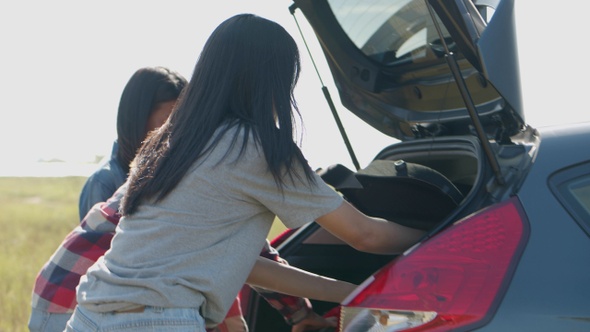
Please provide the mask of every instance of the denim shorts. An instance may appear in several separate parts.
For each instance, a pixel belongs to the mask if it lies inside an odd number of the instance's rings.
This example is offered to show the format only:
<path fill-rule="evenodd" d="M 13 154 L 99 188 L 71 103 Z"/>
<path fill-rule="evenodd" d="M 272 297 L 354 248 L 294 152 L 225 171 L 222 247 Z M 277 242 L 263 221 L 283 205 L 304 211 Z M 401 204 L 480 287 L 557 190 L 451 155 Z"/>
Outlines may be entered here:
<path fill-rule="evenodd" d="M 72 317 L 68 322 L 65 331 L 87 332 L 92 331 L 100 332 L 105 331 L 151 331 L 156 332 L 160 331 L 173 332 L 205 332 L 204 320 L 200 314 L 198 308 L 167 308 L 146 306 L 144 312 L 134 312 L 120 313 L 114 312 L 100 313 L 91 311 L 78 305 Z"/>

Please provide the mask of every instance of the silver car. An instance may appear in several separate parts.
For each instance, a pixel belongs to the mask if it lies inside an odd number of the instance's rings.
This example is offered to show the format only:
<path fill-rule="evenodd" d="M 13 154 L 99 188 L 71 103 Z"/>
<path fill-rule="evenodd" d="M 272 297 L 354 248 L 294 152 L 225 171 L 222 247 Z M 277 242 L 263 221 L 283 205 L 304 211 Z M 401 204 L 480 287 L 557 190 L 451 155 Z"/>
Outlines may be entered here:
<path fill-rule="evenodd" d="M 316 273 L 353 282 L 361 285 L 338 307 L 332 303 L 312 302 L 317 313 L 339 316 L 338 331 L 590 331 L 590 123 L 558 127 L 533 128 L 527 124 L 521 96 L 513 0 L 294 0 L 291 11 L 302 13 L 315 32 L 334 79 L 342 106 L 376 129 L 400 142 L 383 148 L 366 168 L 359 168 L 352 150 L 348 150 L 357 169 L 336 164 L 319 171 L 324 179 L 362 212 L 428 231 L 428 235 L 413 248 L 393 256 L 374 255 L 356 251 L 311 222 L 303 228 L 290 230 L 272 243 L 290 264 Z M 281 316 L 255 294 L 245 289 L 241 296 L 251 331 L 290 331 Z M 556 112 L 560 110 L 538 110 L 534 112 Z"/>

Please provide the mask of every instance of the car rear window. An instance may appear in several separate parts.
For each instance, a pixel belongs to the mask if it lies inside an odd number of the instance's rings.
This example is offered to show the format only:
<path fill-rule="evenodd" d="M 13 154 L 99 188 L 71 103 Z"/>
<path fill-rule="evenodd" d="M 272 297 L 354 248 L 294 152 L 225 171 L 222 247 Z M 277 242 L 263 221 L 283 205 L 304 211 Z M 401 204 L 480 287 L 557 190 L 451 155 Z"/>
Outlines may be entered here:
<path fill-rule="evenodd" d="M 369 7 L 364 0 L 343 1 L 339 0 L 327 0 L 340 25 L 354 44 L 366 55 L 376 61 L 385 65 L 396 65 L 410 62 L 417 62 L 436 59 L 438 57 L 429 49 L 438 47 L 442 49 L 440 39 L 425 3 L 423 0 L 382 0 L 372 1 Z M 444 36 L 450 40 L 450 36 L 441 24 Z"/>

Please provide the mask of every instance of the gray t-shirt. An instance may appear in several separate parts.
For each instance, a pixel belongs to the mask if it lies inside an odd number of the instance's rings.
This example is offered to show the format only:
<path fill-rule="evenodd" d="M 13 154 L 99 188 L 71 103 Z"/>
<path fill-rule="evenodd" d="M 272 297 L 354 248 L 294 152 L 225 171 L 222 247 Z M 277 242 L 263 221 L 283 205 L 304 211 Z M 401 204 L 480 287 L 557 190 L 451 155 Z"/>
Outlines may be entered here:
<path fill-rule="evenodd" d="M 77 292 L 78 303 L 93 311 L 103 312 L 127 309 L 137 304 L 166 307 L 199 307 L 209 327 L 222 321 L 255 263 L 276 215 L 288 228 L 297 228 L 336 209 L 344 200 L 316 174 L 316 184 L 307 184 L 295 178 L 294 183 L 287 179 L 282 193 L 278 188 L 268 168 L 262 152 L 251 138 L 243 155 L 235 162 L 241 146 L 241 137 L 233 147 L 230 140 L 236 129 L 230 129 L 206 159 L 196 163 L 172 192 L 159 203 L 143 203 L 133 215 L 121 218 L 109 251 L 95 263 L 81 279 Z M 218 161 L 228 153 L 223 162 Z"/>

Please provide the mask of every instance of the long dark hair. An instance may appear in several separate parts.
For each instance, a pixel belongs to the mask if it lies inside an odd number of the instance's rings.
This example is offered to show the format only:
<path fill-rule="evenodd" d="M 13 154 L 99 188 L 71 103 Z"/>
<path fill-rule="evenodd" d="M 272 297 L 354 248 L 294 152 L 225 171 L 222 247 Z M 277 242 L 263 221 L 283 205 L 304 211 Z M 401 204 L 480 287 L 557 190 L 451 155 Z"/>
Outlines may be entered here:
<path fill-rule="evenodd" d="M 149 117 L 152 112 L 160 103 L 177 100 L 182 90 L 188 83 L 184 77 L 176 72 L 164 67 L 158 66 L 155 67 L 146 67 L 138 69 L 131 77 L 127 83 L 122 93 L 119 104 L 117 118 L 117 140 L 118 144 L 117 157 L 123 169 L 128 173 L 130 164 L 147 135 L 146 126 Z"/>
<path fill-rule="evenodd" d="M 122 202 L 122 214 L 127 215 L 132 214 L 143 199 L 152 198 L 160 201 L 176 186 L 194 162 L 205 155 L 231 126 L 238 126 L 244 130 L 235 131 L 243 133 L 242 152 L 251 134 L 264 153 L 265 159 L 278 187 L 283 188 L 285 178 L 302 177 L 295 170 L 295 162 L 300 164 L 309 183 L 314 181 L 313 173 L 294 140 L 295 114 L 300 116 L 293 94 L 300 72 L 300 57 L 296 43 L 284 28 L 277 23 L 252 14 L 240 14 L 227 19 L 217 27 L 207 41 L 197 62 L 191 80 L 177 103 L 176 108 L 164 125 L 150 135 L 136 157 L 129 179 L 129 188 Z M 225 128 L 214 138 L 215 130 Z M 213 139 L 213 145 L 206 146 Z"/>

